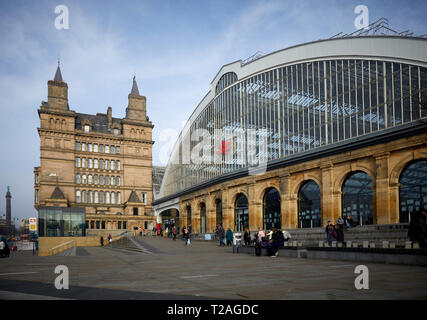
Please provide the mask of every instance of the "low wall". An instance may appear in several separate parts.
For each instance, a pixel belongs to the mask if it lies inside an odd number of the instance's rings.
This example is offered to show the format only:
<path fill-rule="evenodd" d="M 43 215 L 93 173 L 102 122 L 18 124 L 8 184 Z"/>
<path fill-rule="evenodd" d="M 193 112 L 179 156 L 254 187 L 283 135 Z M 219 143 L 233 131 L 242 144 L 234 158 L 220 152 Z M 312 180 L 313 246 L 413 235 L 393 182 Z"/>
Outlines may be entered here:
<path fill-rule="evenodd" d="M 39 247 L 38 252 L 38 256 L 47 256 L 58 253 L 62 251 L 66 250 L 73 246 L 80 247 L 91 247 L 100 246 L 100 236 L 103 236 L 104 240 L 104 244 L 108 244 L 108 239 L 107 239 L 109 232 L 105 232 L 105 234 L 101 233 L 97 236 L 75 237 L 39 237 L 38 242 Z M 120 239 L 123 235 L 113 235 L 113 242 Z M 71 246 L 65 244 L 71 241 L 75 241 Z M 59 246 L 60 248 L 54 250 L 52 254 L 51 249 Z M 64 245 L 62 248 L 61 245 Z"/>

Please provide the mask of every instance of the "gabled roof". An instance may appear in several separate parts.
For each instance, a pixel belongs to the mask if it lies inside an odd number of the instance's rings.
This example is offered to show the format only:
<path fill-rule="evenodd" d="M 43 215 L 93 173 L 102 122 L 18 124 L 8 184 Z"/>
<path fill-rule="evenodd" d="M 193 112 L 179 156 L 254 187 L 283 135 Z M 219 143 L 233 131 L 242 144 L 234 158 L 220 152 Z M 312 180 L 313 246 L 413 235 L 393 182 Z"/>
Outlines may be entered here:
<path fill-rule="evenodd" d="M 137 202 L 137 203 L 141 202 L 135 190 L 132 190 L 132 191 L 128 200 L 128 202 Z"/>
<path fill-rule="evenodd" d="M 51 199 L 65 199 L 65 197 L 61 189 L 57 186 L 54 190 L 50 198 Z"/>

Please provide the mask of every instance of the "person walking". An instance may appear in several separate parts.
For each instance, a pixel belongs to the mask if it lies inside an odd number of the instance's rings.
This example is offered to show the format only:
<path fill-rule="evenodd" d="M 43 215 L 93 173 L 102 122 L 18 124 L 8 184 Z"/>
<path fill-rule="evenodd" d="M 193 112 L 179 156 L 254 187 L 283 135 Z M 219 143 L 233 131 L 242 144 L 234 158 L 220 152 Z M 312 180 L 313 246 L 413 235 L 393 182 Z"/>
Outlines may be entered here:
<path fill-rule="evenodd" d="M 335 230 L 337 235 L 336 240 L 339 242 L 344 242 L 344 219 L 343 221 L 340 217 L 337 222 L 337 225 L 336 230 Z"/>
<path fill-rule="evenodd" d="M 110 247 L 111 249 L 112 246 L 112 238 L 111 234 L 108 235 L 108 239 Z"/>
<path fill-rule="evenodd" d="M 188 228 L 185 228 L 184 233 L 185 244 L 186 246 L 190 246 L 191 241 L 190 240 L 190 233 Z"/>
<path fill-rule="evenodd" d="M 218 229 L 219 242 L 220 246 L 225 246 L 224 240 L 225 238 L 225 231 L 222 225 L 223 224 L 221 224 Z"/>
<path fill-rule="evenodd" d="M 102 248 L 104 245 L 104 240 L 102 236 L 100 238 L 100 244 Z"/>
<path fill-rule="evenodd" d="M 229 227 L 226 234 L 227 247 L 228 246 L 230 246 L 232 244 L 233 240 L 233 233 Z"/>
<path fill-rule="evenodd" d="M 177 232 L 177 228 L 178 227 L 174 226 L 172 231 L 173 233 L 173 240 L 176 241 Z"/>
<path fill-rule="evenodd" d="M 0 238 L 0 258 L 3 258 L 4 255 L 5 243 L 2 238 L 1 240 Z"/>

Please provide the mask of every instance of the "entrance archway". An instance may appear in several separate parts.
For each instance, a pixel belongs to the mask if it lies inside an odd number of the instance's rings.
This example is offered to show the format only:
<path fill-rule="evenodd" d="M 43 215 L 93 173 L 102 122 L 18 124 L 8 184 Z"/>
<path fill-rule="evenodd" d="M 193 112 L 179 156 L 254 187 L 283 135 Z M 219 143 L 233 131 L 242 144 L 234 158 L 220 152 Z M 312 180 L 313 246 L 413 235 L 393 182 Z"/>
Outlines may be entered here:
<path fill-rule="evenodd" d="M 235 223 L 234 227 L 235 231 L 241 232 L 245 230 L 244 229 L 249 227 L 249 222 L 248 205 L 248 201 L 247 197 L 243 194 L 242 193 L 237 196 L 237 197 L 235 201 Z"/>
<path fill-rule="evenodd" d="M 342 214 L 344 217 L 351 216 L 356 224 L 364 225 L 373 224 L 373 199 L 372 180 L 369 175 L 361 171 L 357 171 L 347 177 L 343 184 L 342 191 Z"/>
<path fill-rule="evenodd" d="M 299 191 L 298 196 L 298 228 L 308 228 L 321 227 L 321 201 L 320 188 L 317 183 L 312 180 L 309 180 L 302 185 Z"/>
<path fill-rule="evenodd" d="M 281 221 L 280 198 L 280 193 L 274 188 L 269 188 L 266 192 L 263 199 L 263 225 L 265 230 L 270 230 L 274 227 L 280 229 L 281 227 Z"/>
<path fill-rule="evenodd" d="M 400 217 L 400 223 L 410 223 L 411 215 L 423 208 L 427 209 L 427 160 L 422 159 L 411 163 L 406 168 L 401 174 L 399 181 L 400 186 L 399 189 Z"/>

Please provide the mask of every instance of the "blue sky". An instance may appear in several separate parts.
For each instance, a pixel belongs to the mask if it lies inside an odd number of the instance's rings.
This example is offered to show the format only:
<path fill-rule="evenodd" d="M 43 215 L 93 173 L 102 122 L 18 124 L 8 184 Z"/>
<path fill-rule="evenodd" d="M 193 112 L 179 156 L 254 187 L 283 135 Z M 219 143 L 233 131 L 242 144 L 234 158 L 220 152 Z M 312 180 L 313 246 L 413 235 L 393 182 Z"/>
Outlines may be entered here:
<path fill-rule="evenodd" d="M 354 31 L 354 8 L 361 3 L 368 7 L 370 22 L 382 17 L 389 18 L 390 26 L 400 31 L 409 30 L 418 35 L 427 33 L 426 15 L 427 1 L 268 1 L 238 0 L 192 1 L 188 0 L 162 1 L 36 1 L 0 0 L 0 147 L 0 215 L 5 214 L 5 188 L 10 184 L 13 197 L 12 214 L 18 218 L 34 216 L 33 199 L 33 168 L 39 165 L 38 109 L 42 100 L 47 100 L 47 81 L 53 78 L 59 56 L 63 78 L 68 83 L 70 108 L 78 112 L 93 114 L 106 111 L 108 106 L 112 107 L 114 117 L 124 117 L 133 74 L 136 73 L 140 93 L 147 97 L 147 114 L 155 125 L 153 136 L 156 142 L 153 151 L 153 164 L 160 164 L 159 150 L 169 141 L 158 141 L 162 132 L 179 132 L 182 125 L 207 92 L 211 81 L 222 65 L 248 57 L 258 51 L 267 53 L 301 43 L 327 38 L 341 31 L 348 33 Z M 56 15 L 53 10 L 59 5 L 66 5 L 69 9 L 70 30 L 57 30 L 54 25 Z"/>

